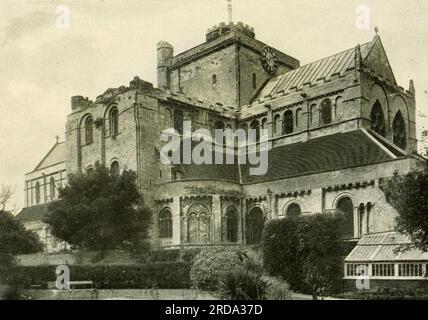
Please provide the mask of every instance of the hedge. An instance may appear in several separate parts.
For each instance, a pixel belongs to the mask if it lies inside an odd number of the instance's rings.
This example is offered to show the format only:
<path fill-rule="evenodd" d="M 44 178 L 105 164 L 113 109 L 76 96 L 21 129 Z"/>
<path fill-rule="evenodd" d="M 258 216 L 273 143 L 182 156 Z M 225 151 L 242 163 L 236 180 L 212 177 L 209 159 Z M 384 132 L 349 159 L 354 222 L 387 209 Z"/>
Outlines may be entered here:
<path fill-rule="evenodd" d="M 345 299 L 370 300 L 428 300 L 428 289 L 409 289 L 387 288 L 377 288 L 379 289 L 367 290 L 362 290 L 350 292 L 346 292 L 335 296 L 338 298 Z"/>
<path fill-rule="evenodd" d="M 81 265 L 70 265 L 70 281 L 85 281 L 90 280 L 94 282 L 95 289 L 148 289 L 152 288 L 167 289 L 186 289 L 191 287 L 190 276 L 189 278 L 191 264 L 186 262 L 158 262 L 156 263 L 148 263 L 140 265 L 99 265 L 95 266 Z M 0 281 L 21 288 L 29 288 L 34 285 L 39 285 L 43 288 L 47 288 L 47 282 L 55 282 L 56 278 L 55 270 L 57 266 L 17 266 L 8 269 L 8 272 L 2 274 Z"/>

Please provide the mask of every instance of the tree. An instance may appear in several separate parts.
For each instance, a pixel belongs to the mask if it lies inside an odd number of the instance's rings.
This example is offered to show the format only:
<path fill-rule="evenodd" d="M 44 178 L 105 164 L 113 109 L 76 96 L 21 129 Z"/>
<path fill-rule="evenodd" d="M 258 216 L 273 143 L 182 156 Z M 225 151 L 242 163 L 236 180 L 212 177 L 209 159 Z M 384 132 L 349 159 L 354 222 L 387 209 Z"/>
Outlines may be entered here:
<path fill-rule="evenodd" d="M 340 289 L 342 274 L 342 264 L 346 246 L 343 241 L 342 220 L 340 216 L 331 214 L 316 214 L 312 215 L 304 215 L 271 221 L 265 226 L 262 241 L 264 264 L 269 273 L 274 276 L 282 276 L 289 284 L 291 289 L 311 294 L 315 298 L 336 292 Z"/>
<path fill-rule="evenodd" d="M 111 174 L 107 168 L 97 165 L 94 170 L 86 174 L 79 173 L 70 175 L 68 185 L 59 190 L 59 199 L 49 204 L 48 209 L 48 214 L 45 220 L 51 227 L 52 234 L 70 244 L 85 250 L 95 250 L 122 249 L 140 249 L 147 248 L 147 241 L 151 220 L 151 210 L 144 205 L 142 197 L 138 190 L 136 182 L 137 177 L 135 172 L 126 170 L 121 175 Z"/>
<path fill-rule="evenodd" d="M 32 253 L 41 251 L 43 247 L 36 234 L 31 231 L 25 229 L 25 227 L 10 213 L 5 211 L 0 213 L 0 266 L 6 266 L 12 263 L 13 257 L 14 255 Z"/>
<path fill-rule="evenodd" d="M 0 214 L 5 212 L 6 210 L 6 208 L 14 193 L 14 191 L 11 185 L 2 185 L 0 188 Z"/>
<path fill-rule="evenodd" d="M 343 220 L 340 215 L 326 214 L 317 214 L 312 216 L 303 217 L 303 221 L 301 230 L 302 244 L 302 249 L 301 254 L 303 263 L 302 264 L 303 281 L 305 290 L 311 294 L 315 300 L 320 296 L 326 296 L 327 294 L 337 292 L 340 288 L 343 267 L 343 261 L 346 245 L 343 240 Z"/>
<path fill-rule="evenodd" d="M 396 172 L 393 177 L 381 181 L 380 186 L 381 190 L 385 193 L 386 201 L 397 210 L 398 214 L 396 218 L 396 229 L 401 232 L 410 236 L 412 243 L 410 246 L 420 249 L 423 251 L 428 251 L 428 166 L 425 162 L 425 166 L 420 170 L 412 171 L 405 175 L 399 175 Z"/>

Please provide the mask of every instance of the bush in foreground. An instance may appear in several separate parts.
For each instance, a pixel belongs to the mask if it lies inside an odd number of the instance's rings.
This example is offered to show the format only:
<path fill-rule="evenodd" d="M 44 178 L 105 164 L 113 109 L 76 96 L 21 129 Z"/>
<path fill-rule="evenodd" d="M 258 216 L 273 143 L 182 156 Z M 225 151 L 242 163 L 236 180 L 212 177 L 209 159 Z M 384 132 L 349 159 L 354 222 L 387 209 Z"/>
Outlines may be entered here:
<path fill-rule="evenodd" d="M 236 249 L 224 247 L 212 247 L 203 249 L 196 255 L 190 274 L 190 278 L 194 287 L 203 290 L 216 290 L 221 276 L 226 273 L 235 270 L 235 268 L 243 265 L 246 258 L 244 254 Z"/>
<path fill-rule="evenodd" d="M 245 267 L 238 267 L 222 275 L 219 280 L 219 287 L 218 285 L 219 294 L 222 299 L 235 300 L 265 300 L 268 286 L 267 282 L 262 277 L 261 273 L 246 269 Z"/>

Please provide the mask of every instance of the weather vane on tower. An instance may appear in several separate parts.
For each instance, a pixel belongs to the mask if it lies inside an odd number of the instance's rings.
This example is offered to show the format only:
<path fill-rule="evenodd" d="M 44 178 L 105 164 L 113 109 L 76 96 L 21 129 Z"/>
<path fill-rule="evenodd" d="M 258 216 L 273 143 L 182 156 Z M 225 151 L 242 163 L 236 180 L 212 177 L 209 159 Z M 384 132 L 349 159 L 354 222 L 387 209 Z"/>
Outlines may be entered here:
<path fill-rule="evenodd" d="M 228 10 L 228 20 L 229 24 L 232 23 L 232 0 L 227 0 L 228 4 L 227 8 Z"/>

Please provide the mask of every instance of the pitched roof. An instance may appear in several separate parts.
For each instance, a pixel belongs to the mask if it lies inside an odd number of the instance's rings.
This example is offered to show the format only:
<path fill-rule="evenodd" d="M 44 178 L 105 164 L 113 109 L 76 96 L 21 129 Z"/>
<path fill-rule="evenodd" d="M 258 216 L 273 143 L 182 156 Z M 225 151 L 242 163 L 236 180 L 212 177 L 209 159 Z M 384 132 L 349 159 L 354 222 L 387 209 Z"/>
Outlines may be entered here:
<path fill-rule="evenodd" d="M 249 174 L 250 165 L 244 165 L 241 167 L 242 175 L 242 183 L 248 184 L 293 177 L 323 172 L 334 171 L 349 168 L 374 164 L 392 160 L 397 158 L 407 156 L 404 152 L 394 154 L 381 145 L 378 139 L 363 129 L 357 130 L 345 133 L 338 133 L 309 140 L 305 142 L 300 142 L 273 148 L 269 151 L 268 158 L 268 169 L 266 174 L 258 176 Z"/>
<path fill-rule="evenodd" d="M 56 143 L 42 160 L 36 167 L 33 171 L 35 171 L 60 163 L 65 162 L 66 158 L 66 148 L 65 142 L 60 142 L 62 143 Z"/>
<path fill-rule="evenodd" d="M 260 92 L 256 99 L 260 99 L 278 94 L 286 94 L 302 88 L 303 85 L 308 84 L 313 85 L 318 82 L 329 80 L 332 76 L 337 74 L 342 76 L 349 70 L 355 69 L 355 60 L 356 48 L 350 49 L 305 65 L 298 68 L 277 76 L 271 79 Z M 371 49 L 375 43 L 375 40 L 360 46 L 361 54 L 363 60 L 367 57 Z"/>
<path fill-rule="evenodd" d="M 42 221 L 47 211 L 47 206 L 44 204 L 40 205 L 39 205 L 23 208 L 21 211 L 16 217 L 18 220 L 24 223 L 26 222 L 41 221 Z"/>
<path fill-rule="evenodd" d="M 195 165 L 197 164 L 181 165 L 182 179 L 190 179 L 213 180 L 221 180 L 239 183 L 239 173 L 238 166 L 235 160 L 235 164 L 226 164 L 222 165 L 218 164 L 207 164 Z"/>
<path fill-rule="evenodd" d="M 408 236 L 395 232 L 388 232 L 384 233 L 366 235 L 362 236 L 357 245 L 345 259 L 346 262 L 350 262 L 381 261 L 385 262 L 392 261 L 413 261 L 428 260 L 428 252 L 423 252 L 420 250 L 414 248 L 400 252 L 396 250 L 401 248 L 400 247 L 411 244 L 411 241 Z"/>

